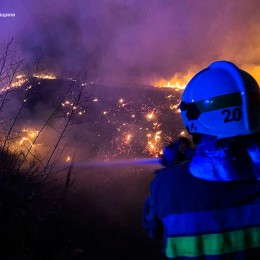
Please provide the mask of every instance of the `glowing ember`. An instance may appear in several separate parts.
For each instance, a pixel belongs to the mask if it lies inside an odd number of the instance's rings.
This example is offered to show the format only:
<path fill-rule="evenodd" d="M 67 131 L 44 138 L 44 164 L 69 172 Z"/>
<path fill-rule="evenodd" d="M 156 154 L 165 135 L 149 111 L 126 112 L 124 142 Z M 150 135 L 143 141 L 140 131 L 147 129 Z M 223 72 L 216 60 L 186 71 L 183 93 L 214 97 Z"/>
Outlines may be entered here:
<path fill-rule="evenodd" d="M 152 113 L 148 113 L 146 116 L 148 120 L 151 120 L 155 118 L 154 113 L 155 112 L 150 112 Z"/>
<path fill-rule="evenodd" d="M 65 162 L 71 162 L 71 160 L 72 160 L 70 156 L 68 156 L 65 158 Z"/>
<path fill-rule="evenodd" d="M 130 144 L 131 140 L 132 142 L 133 135 L 131 134 L 127 134 L 125 138 L 125 144 Z"/>
<path fill-rule="evenodd" d="M 151 155 L 157 157 L 161 154 L 162 154 L 163 149 L 164 145 L 161 135 L 162 133 L 161 129 L 160 131 L 156 131 L 155 133 L 150 133 L 146 135 L 147 139 L 147 142 L 146 149 L 149 153 Z"/>
<path fill-rule="evenodd" d="M 95 147 L 96 151 L 95 156 L 109 159 L 119 157 L 128 157 L 147 156 L 158 157 L 162 153 L 163 149 L 173 138 L 177 136 L 180 131 L 179 125 L 173 125 L 178 121 L 167 118 L 175 117 L 175 111 L 178 107 L 180 93 L 171 93 L 167 90 L 152 90 L 152 92 L 148 92 L 148 96 L 142 94 L 138 99 L 134 98 L 130 99 L 131 95 L 126 97 L 122 96 L 116 96 L 113 104 L 105 102 L 105 96 L 101 93 L 99 97 L 96 93 L 90 101 L 96 103 L 95 107 L 93 125 L 97 132 L 92 140 L 94 144 L 101 142 L 101 145 Z M 34 153 L 45 152 L 48 147 L 39 148 L 40 151 L 36 151 L 38 145 L 34 141 L 38 134 L 38 131 L 34 131 L 30 129 L 24 129 L 15 148 L 25 151 L 30 148 L 34 149 Z M 81 107 L 81 104 L 76 104 L 72 96 L 67 98 L 61 104 L 63 114 L 69 117 L 73 112 L 75 116 L 82 117 L 85 112 L 85 108 Z M 62 160 L 67 162 L 71 162 L 71 157 L 66 153 Z M 166 127 L 167 121 L 171 123 Z M 106 141 L 108 135 L 110 139 Z M 145 100 L 141 99 L 145 96 Z M 88 137 L 84 137 L 86 141 Z"/>

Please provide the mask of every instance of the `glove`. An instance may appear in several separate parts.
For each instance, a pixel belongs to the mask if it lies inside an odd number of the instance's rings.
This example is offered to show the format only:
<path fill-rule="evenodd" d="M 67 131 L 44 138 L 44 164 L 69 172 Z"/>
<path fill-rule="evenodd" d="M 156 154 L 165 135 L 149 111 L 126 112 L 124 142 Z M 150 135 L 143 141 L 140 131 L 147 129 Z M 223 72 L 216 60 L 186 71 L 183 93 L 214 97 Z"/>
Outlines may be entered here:
<path fill-rule="evenodd" d="M 174 142 L 172 142 L 164 148 L 163 153 L 161 159 L 161 164 L 166 167 L 167 166 L 175 162 L 178 163 L 186 161 L 191 159 L 194 153 L 195 149 L 193 147 L 192 149 L 192 144 L 190 140 L 184 137 L 181 137 Z"/>

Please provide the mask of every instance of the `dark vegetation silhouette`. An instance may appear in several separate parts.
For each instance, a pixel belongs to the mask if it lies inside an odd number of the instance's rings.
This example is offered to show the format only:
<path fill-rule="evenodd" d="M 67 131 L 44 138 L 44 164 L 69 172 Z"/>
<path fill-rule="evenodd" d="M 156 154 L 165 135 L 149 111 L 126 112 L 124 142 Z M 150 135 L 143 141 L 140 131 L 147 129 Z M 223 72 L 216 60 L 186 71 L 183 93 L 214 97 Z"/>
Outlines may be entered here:
<path fill-rule="evenodd" d="M 75 171 L 70 163 L 64 163 L 64 155 L 69 146 L 71 158 L 77 153 L 77 148 L 82 146 L 82 140 L 75 138 L 74 145 L 70 146 L 71 132 L 74 127 L 81 127 L 82 120 L 89 120 L 88 117 L 79 120 L 78 112 L 88 110 L 88 94 L 84 90 L 83 81 L 78 74 L 75 78 L 62 83 L 62 91 L 53 88 L 53 92 L 49 93 L 35 76 L 43 71 L 41 59 L 37 60 L 30 68 L 25 68 L 23 61 L 15 52 L 13 40 L 11 40 L 0 54 L 0 177 L 0 259 L 102 259 L 106 258 L 119 259 L 161 259 L 161 241 L 151 241 L 144 232 L 141 225 L 142 213 L 142 204 L 148 192 L 148 184 L 146 190 L 143 189 L 144 183 L 149 183 L 152 175 L 141 175 L 131 174 L 131 170 L 123 168 L 101 170 L 89 169 L 84 172 L 84 179 L 78 178 L 80 182 L 88 184 L 86 190 L 74 189 Z M 26 146 L 20 146 L 24 126 L 27 122 L 26 114 L 28 110 L 36 123 L 38 131 L 34 133 L 33 140 L 27 141 Z M 49 133 L 51 128 L 52 134 L 49 143 L 44 149 L 44 153 L 38 153 L 34 148 Z M 41 99 L 41 95 L 53 96 L 49 101 L 45 98 L 45 102 L 56 101 L 51 104 L 41 104 L 45 111 L 43 117 L 35 112 Z M 16 88 L 15 83 L 18 76 L 26 72 L 28 80 L 23 83 L 23 88 Z M 101 111 L 97 111 L 87 116 L 95 116 Z M 69 99 L 71 106 L 63 106 Z M 109 96 L 108 89 L 104 95 Z M 99 142 L 99 146 L 105 145 Z"/>
<path fill-rule="evenodd" d="M 13 46 L 12 38 L 1 53 L 0 60 L 0 87 L 1 91 L 0 100 L 1 133 L 0 146 L 0 259 L 60 259 L 70 257 L 74 258 L 73 254 L 80 254 L 80 250 L 76 251 L 68 245 L 70 240 L 64 231 L 68 230 L 68 221 L 64 221 L 63 217 L 66 194 L 73 182 L 71 174 L 72 170 L 70 164 L 57 166 L 67 144 L 64 140 L 66 134 L 74 124 L 74 118 L 78 107 L 85 107 L 87 100 L 78 76 L 69 82 L 60 100 L 50 113 L 25 149 L 14 149 L 21 137 L 22 130 L 20 120 L 27 101 L 34 93 L 37 78 L 33 76 L 38 74 L 41 69 L 40 59 L 36 61 L 27 73 L 26 91 L 21 102 L 12 100 L 12 93 L 15 89 L 16 79 L 26 70 L 23 66 L 23 60 L 19 58 Z M 34 152 L 33 147 L 44 132 L 47 127 L 52 127 L 59 120 L 59 126 L 55 143 L 50 145 L 47 155 L 43 156 Z M 8 103 L 17 105 L 15 112 L 11 117 L 7 116 Z M 62 105 L 68 99 L 73 100 L 74 105 L 65 111 Z"/>

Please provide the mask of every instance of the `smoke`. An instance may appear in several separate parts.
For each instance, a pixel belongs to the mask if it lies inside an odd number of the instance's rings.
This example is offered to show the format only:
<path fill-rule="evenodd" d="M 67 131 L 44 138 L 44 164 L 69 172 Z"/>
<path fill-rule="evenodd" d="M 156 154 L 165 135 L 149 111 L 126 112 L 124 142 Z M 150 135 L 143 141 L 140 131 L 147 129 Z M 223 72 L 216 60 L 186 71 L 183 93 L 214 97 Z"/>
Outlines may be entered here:
<path fill-rule="evenodd" d="M 159 78 L 170 78 L 177 74 L 185 74 L 191 70 L 198 71 L 214 61 L 222 59 L 233 61 L 239 66 L 251 69 L 259 68 L 260 54 L 259 36 L 260 32 L 260 2 L 256 0 L 137 0 L 48 0 L 40 1 L 22 0 L 0 0 L 0 12 L 15 13 L 15 18 L 0 18 L 0 45 L 4 44 L 13 36 L 18 50 L 29 66 L 37 58 L 42 57 L 44 67 L 62 77 L 88 72 L 88 79 L 99 83 L 124 85 L 135 83 L 148 84 Z M 121 258 L 128 256 L 133 259 L 156 258 L 152 246 L 145 245 L 146 238 L 141 235 L 140 227 L 142 204 L 149 191 L 149 183 L 153 176 L 147 173 L 155 170 L 150 166 L 144 169 L 139 166 L 131 170 L 124 167 L 122 169 L 108 168 L 76 170 L 77 182 L 70 197 L 71 203 L 78 211 L 78 218 L 83 218 L 81 223 L 90 223 L 86 233 L 90 251 L 111 253 L 114 245 L 115 259 L 121 256 L 118 250 L 127 247 Z M 84 161 L 86 158 L 103 159 L 108 151 L 112 159 L 120 157 L 117 144 L 114 140 L 118 138 L 121 144 L 125 133 L 133 133 L 135 138 L 140 138 L 146 142 L 146 128 L 153 129 L 153 122 L 146 122 L 145 114 L 161 104 L 152 104 L 153 101 L 161 101 L 165 104 L 178 101 L 178 97 L 165 101 L 163 93 L 157 92 L 150 96 L 148 92 L 135 91 L 135 96 L 130 97 L 130 89 L 118 94 L 119 88 L 99 89 L 90 99 L 90 104 L 86 116 L 89 122 L 77 125 L 65 137 L 69 139 L 80 139 L 81 152 L 77 159 Z M 49 90 L 41 90 L 42 99 L 34 108 L 30 107 L 25 111 L 24 119 L 32 118 L 33 129 L 38 131 L 51 113 L 47 104 L 43 99 L 55 98 L 61 91 L 56 85 L 52 88 L 58 90 L 55 94 Z M 164 132 L 174 137 L 180 132 L 181 125 L 180 118 L 175 114 L 163 108 L 160 115 Z M 53 147 L 59 136 L 59 120 L 56 125 L 48 128 L 45 136 L 39 140 L 39 144 L 49 144 Z M 130 149 L 123 152 L 130 157 L 146 156 L 140 148 L 135 154 L 135 149 Z M 123 108 L 118 106 L 118 98 L 124 98 L 130 105 Z M 68 144 L 69 152 L 63 154 L 72 156 L 75 146 L 79 146 L 79 141 L 76 145 Z M 24 100 L 21 96 L 22 100 L 12 100 L 19 104 Z M 97 97 L 100 101 L 96 103 L 91 101 Z M 141 110 L 143 102 L 148 108 Z M 100 251 L 96 244 L 106 249 Z M 143 255 L 131 256 L 141 251 Z M 14 106 L 11 112 L 15 115 Z M 141 98 L 140 104 L 135 102 Z M 46 149 L 40 145 L 38 149 Z M 12 102 L 7 106 L 12 108 Z M 129 240 L 129 234 L 134 238 Z M 109 113 L 104 115 L 104 110 Z M 130 117 L 135 114 L 135 118 Z"/>
<path fill-rule="evenodd" d="M 17 17 L 7 19 L 2 18 L 0 22 L 7 26 L 3 27 L 5 38 L 14 36 L 22 54 L 26 57 L 29 63 L 37 57 L 42 57 L 45 61 L 46 67 L 61 74 L 84 72 L 89 72 L 89 78 L 109 83 L 150 83 L 151 79 L 161 77 L 171 77 L 178 72 L 185 73 L 192 68 L 199 69 L 218 59 L 225 59 L 233 61 L 240 66 L 247 65 L 258 65 L 260 53 L 258 38 L 260 30 L 260 3 L 256 0 L 245 1 L 241 0 L 224 1 L 196 0 L 175 1 L 143 0 L 105 0 L 99 1 L 91 0 L 85 1 L 79 0 L 73 1 L 52 1 L 48 0 L 37 2 L 25 0 L 21 2 L 17 0 L 9 2 L 5 0 L 2 7 L 4 11 L 15 12 Z"/>

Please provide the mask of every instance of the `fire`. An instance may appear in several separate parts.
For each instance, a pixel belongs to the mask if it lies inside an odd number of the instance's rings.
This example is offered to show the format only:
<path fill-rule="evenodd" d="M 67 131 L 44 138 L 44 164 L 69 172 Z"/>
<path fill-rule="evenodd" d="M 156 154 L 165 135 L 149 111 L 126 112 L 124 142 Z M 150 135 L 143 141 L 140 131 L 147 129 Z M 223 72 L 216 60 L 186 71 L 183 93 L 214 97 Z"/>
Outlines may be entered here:
<path fill-rule="evenodd" d="M 49 73 L 40 73 L 38 74 L 33 74 L 33 77 L 40 79 L 44 79 L 51 80 L 57 79 L 55 75 L 53 73 L 47 74 Z"/>
<path fill-rule="evenodd" d="M 155 118 L 153 110 L 152 112 L 148 113 L 146 116 L 148 120 L 156 119 Z"/>
<path fill-rule="evenodd" d="M 22 130 L 19 135 L 20 137 L 14 142 L 9 146 L 12 151 L 17 152 L 21 152 L 28 153 L 26 152 L 30 151 L 30 156 L 34 154 L 36 154 L 40 151 L 38 150 L 41 146 L 41 144 L 35 142 L 36 138 L 38 138 L 39 134 L 39 131 L 26 128 Z"/>
<path fill-rule="evenodd" d="M 24 142 L 29 142 L 30 145 L 32 145 L 32 143 L 29 138 L 25 137 L 22 137 L 22 138 L 19 144 L 20 144 L 20 146 L 24 144 Z"/>
<path fill-rule="evenodd" d="M 186 74 L 176 73 L 172 78 L 168 79 L 163 78 L 152 83 L 156 88 L 172 88 L 177 91 L 181 91 L 185 88 L 187 84 L 193 76 L 196 73 L 191 71 Z"/>
<path fill-rule="evenodd" d="M 150 155 L 158 157 L 161 153 L 162 155 L 163 144 L 161 135 L 162 133 L 161 129 L 160 131 L 156 131 L 155 133 L 149 133 L 146 135 L 147 139 L 147 142 L 146 149 L 149 153 Z"/>
<path fill-rule="evenodd" d="M 167 81 L 169 82 L 165 81 L 161 81 L 155 85 L 155 87 L 164 88 L 174 88 L 176 90 L 183 90 L 186 86 L 186 84 L 185 83 L 175 82 Z"/>
<path fill-rule="evenodd" d="M 28 77 L 24 74 L 23 73 L 15 76 L 15 77 L 12 81 L 12 83 L 8 86 L 4 86 L 6 87 L 1 88 L 0 93 L 8 91 L 12 89 L 14 89 L 20 87 L 25 83 L 29 81 Z M 39 74 L 33 74 L 33 77 L 40 79 L 47 79 L 52 80 L 56 79 L 56 77 L 55 75 L 51 73 L 51 74 L 46 73 L 43 73 Z M 26 90 L 28 90 L 33 86 L 28 86 Z"/>
<path fill-rule="evenodd" d="M 14 89 L 20 87 L 26 82 L 28 82 L 28 79 L 25 74 L 18 74 L 13 80 L 11 84 L 8 86 L 4 86 L 6 87 L 1 88 L 0 93 L 10 91 L 8 90 Z"/>
<path fill-rule="evenodd" d="M 12 82 L 11 87 L 14 88 L 22 86 L 24 83 L 28 81 L 28 79 L 25 74 L 20 74 L 16 76 L 14 81 Z"/>
<path fill-rule="evenodd" d="M 170 104 L 169 106 L 170 110 L 174 110 L 175 112 L 180 113 L 179 104 Z"/>
<path fill-rule="evenodd" d="M 126 134 L 124 143 L 126 144 L 130 144 L 131 140 L 132 142 L 133 136 L 130 132 L 129 134 Z"/>
<path fill-rule="evenodd" d="M 119 106 L 124 108 L 126 105 L 126 103 L 124 103 L 124 99 L 120 98 L 122 99 L 119 99 L 118 103 L 119 101 Z"/>
<path fill-rule="evenodd" d="M 80 106 L 81 105 L 76 106 L 72 101 L 67 100 L 62 103 L 61 102 L 62 108 L 63 106 L 66 112 L 66 115 L 69 116 L 71 115 L 71 112 L 77 110 L 77 114 L 79 117 L 84 115 L 86 112 L 87 111 L 83 109 L 85 108 Z"/>
<path fill-rule="evenodd" d="M 19 144 L 21 147 L 22 145 L 26 146 L 26 142 L 28 142 L 30 146 L 34 143 L 33 142 L 38 135 L 39 135 L 39 131 L 35 130 L 23 129 L 22 132 L 25 133 L 25 136 L 21 137 Z"/>
<path fill-rule="evenodd" d="M 157 79 L 152 81 L 151 84 L 157 88 L 172 88 L 177 91 L 182 91 L 186 86 L 193 76 L 198 73 L 199 69 L 198 71 L 195 67 L 193 69 L 189 70 L 186 74 L 176 73 L 173 77 L 169 78 L 165 78 Z M 242 69 L 246 71 L 254 77 L 260 86 L 260 66 L 253 65 L 247 64 L 245 64 L 241 66 Z"/>
<path fill-rule="evenodd" d="M 154 138 L 155 142 L 159 143 L 157 142 L 159 142 L 161 138 L 160 135 L 162 132 L 163 131 L 158 131 L 157 133 L 156 131 Z"/>
<path fill-rule="evenodd" d="M 71 160 L 72 160 L 70 156 L 68 156 L 65 158 L 65 162 L 71 162 Z"/>

